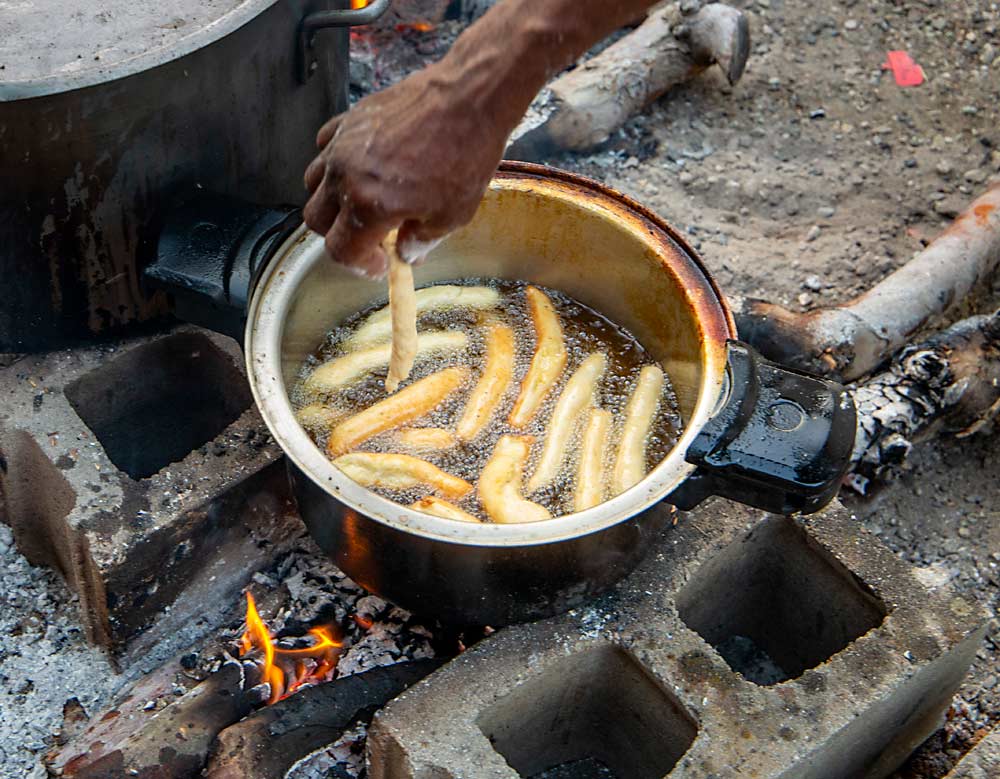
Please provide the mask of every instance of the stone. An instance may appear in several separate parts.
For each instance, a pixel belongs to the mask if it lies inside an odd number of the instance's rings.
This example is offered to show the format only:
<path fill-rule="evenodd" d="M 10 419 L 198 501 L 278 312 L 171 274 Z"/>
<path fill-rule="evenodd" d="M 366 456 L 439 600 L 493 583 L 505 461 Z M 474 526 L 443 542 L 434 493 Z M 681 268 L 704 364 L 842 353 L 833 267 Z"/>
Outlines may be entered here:
<path fill-rule="evenodd" d="M 648 560 L 612 592 L 587 605 L 546 621 L 511 627 L 489 637 L 389 704 L 375 718 L 368 737 L 370 779 L 516 779 L 586 761 L 606 765 L 615 776 L 637 779 L 733 779 L 749 775 L 764 779 L 841 779 L 846 776 L 885 777 L 939 725 L 983 638 L 988 614 L 947 586 L 929 593 L 903 561 L 861 528 L 839 504 L 808 518 L 778 517 L 717 499 L 684 516 L 655 542 Z"/>
<path fill-rule="evenodd" d="M 817 210 L 817 214 L 822 218 L 831 218 L 835 215 L 836 211 L 835 207 L 829 206 L 820 206 Z"/>
<path fill-rule="evenodd" d="M 851 31 L 858 29 L 859 25 L 858 21 L 854 19 L 847 19 L 844 23 L 844 29 Z"/>
<path fill-rule="evenodd" d="M 805 236 L 805 242 L 810 242 L 815 241 L 819 237 L 821 233 L 821 229 L 819 225 L 812 225 L 807 232 Z"/>
<path fill-rule="evenodd" d="M 950 162 L 942 159 L 935 164 L 935 169 L 941 176 L 948 177 L 954 172 L 954 169 Z"/>
<path fill-rule="evenodd" d="M 280 449 L 273 443 L 252 401 L 239 348 L 233 340 L 190 326 L 167 333 L 26 357 L 0 372 L 0 489 L 6 498 L 2 520 L 11 526 L 18 550 L 33 564 L 56 568 L 78 595 L 81 616 L 89 641 L 118 652 L 148 653 L 165 637 L 196 628 L 197 618 L 229 607 L 249 577 L 301 534 L 303 526 L 293 511 Z"/>
<path fill-rule="evenodd" d="M 995 725 L 990 732 L 973 747 L 946 776 L 945 779 L 994 779 L 1000 775 L 1000 726 Z"/>
<path fill-rule="evenodd" d="M 985 182 L 988 176 L 987 171 L 981 168 L 967 170 L 963 175 L 964 180 L 969 183 L 978 184 Z"/>
<path fill-rule="evenodd" d="M 810 275 L 803 281 L 802 286 L 806 289 L 815 292 L 821 291 L 823 287 L 823 282 L 817 275 Z"/>

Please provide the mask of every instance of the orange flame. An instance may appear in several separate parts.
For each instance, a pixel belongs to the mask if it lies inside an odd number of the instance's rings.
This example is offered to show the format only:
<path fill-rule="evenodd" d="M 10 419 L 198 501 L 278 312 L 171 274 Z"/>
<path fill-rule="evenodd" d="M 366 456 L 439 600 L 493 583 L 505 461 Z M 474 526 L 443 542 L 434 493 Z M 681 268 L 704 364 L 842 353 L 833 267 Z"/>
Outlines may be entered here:
<path fill-rule="evenodd" d="M 356 10 L 366 7 L 369 3 L 369 0 L 351 0 L 351 9 Z"/>
<path fill-rule="evenodd" d="M 314 640 L 310 646 L 299 649 L 284 649 L 276 646 L 268 629 L 258 613 L 252 593 L 247 592 L 246 630 L 240 639 L 239 653 L 241 658 L 257 648 L 263 655 L 262 681 L 270 685 L 269 705 L 289 696 L 304 685 L 330 680 L 334 674 L 342 642 L 335 638 L 334 631 L 327 627 L 314 627 L 307 632 Z"/>

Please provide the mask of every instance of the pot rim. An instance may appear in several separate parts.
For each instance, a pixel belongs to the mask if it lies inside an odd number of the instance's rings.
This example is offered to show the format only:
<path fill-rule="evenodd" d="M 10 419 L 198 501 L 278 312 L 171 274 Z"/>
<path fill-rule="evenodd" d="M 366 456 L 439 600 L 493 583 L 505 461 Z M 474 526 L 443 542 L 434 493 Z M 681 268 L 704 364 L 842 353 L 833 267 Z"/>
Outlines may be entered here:
<path fill-rule="evenodd" d="M 704 367 L 697 403 L 676 446 L 644 479 L 630 489 L 593 508 L 534 523 L 476 525 L 437 517 L 397 504 L 355 483 L 334 466 L 296 421 L 282 377 L 280 350 L 288 306 L 303 279 L 318 262 L 331 262 L 325 255 L 323 240 L 302 224 L 285 242 L 263 272 L 248 309 L 244 351 L 251 390 L 265 423 L 291 463 L 318 487 L 350 509 L 389 527 L 433 540 L 478 547 L 515 547 L 558 542 L 600 531 L 631 518 L 657 504 L 683 482 L 696 468 L 683 459 L 687 449 L 716 409 L 723 392 L 726 369 L 725 342 L 737 334 L 734 321 L 725 298 L 695 252 L 677 232 L 654 213 L 619 192 L 596 181 L 544 165 L 504 162 L 491 182 L 490 189 L 518 189 L 571 200 L 579 206 L 611 216 L 638 239 L 655 248 L 665 270 L 676 275 L 702 328 L 701 360 Z"/>
<path fill-rule="evenodd" d="M 89 87 L 101 85 L 141 73 L 182 58 L 193 52 L 209 46 L 255 19 L 276 4 L 279 0 L 240 0 L 239 4 L 185 35 L 151 47 L 139 53 L 113 62 L 110 66 L 90 67 L 79 71 L 54 73 L 13 81 L 0 82 L 0 102 L 4 102 L 55 95 Z"/>

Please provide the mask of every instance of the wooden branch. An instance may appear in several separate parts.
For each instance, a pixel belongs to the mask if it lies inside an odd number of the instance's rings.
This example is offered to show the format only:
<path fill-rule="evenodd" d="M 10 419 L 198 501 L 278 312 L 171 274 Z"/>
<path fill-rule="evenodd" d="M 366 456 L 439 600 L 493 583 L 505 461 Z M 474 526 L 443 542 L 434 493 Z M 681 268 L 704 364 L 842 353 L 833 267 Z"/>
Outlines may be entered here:
<path fill-rule="evenodd" d="M 67 779 L 114 779 L 140 775 L 149 779 L 193 779 L 200 775 L 213 740 L 220 731 L 239 720 L 263 702 L 259 691 L 244 686 L 244 668 L 238 661 L 226 663 L 213 675 L 164 708 L 148 716 L 124 715 L 116 718 L 118 740 L 96 740 L 85 731 L 61 752 L 66 757 L 59 775 Z"/>
<path fill-rule="evenodd" d="M 602 142 L 631 117 L 672 87 L 695 76 L 714 63 L 721 66 L 731 84 L 738 81 L 744 69 L 749 51 L 750 37 L 747 19 L 741 11 L 721 3 L 713 3 L 704 6 L 690 17 L 683 17 L 676 4 L 653 11 L 638 28 L 600 53 L 552 82 L 533 103 L 527 117 L 512 134 L 506 157 L 513 159 L 536 160 L 553 151 L 588 149 Z"/>
<path fill-rule="evenodd" d="M 847 381 L 857 379 L 878 367 L 889 356 L 902 347 L 915 332 L 962 302 L 970 293 L 992 277 L 1000 263 L 1000 185 L 995 185 L 978 198 L 928 247 L 865 294 L 844 305 L 801 314 L 758 300 L 735 301 L 734 310 L 740 335 L 768 358 L 789 366 Z"/>
<path fill-rule="evenodd" d="M 852 390 L 858 410 L 858 426 L 850 484 L 863 494 L 872 479 L 882 475 L 905 458 L 914 443 L 940 432 L 956 433 L 960 437 L 971 435 L 987 427 L 1000 411 L 1000 314 L 1000 310 L 991 315 L 967 318 L 916 346 L 908 347 L 899 354 L 889 369 Z"/>
<path fill-rule="evenodd" d="M 377 709 L 440 666 L 441 660 L 422 660 L 382 667 L 302 690 L 271 706 L 265 708 L 220 732 L 205 774 L 206 779 L 282 779 L 293 764 L 314 751 L 334 742 L 343 731 L 360 721 L 369 721 Z"/>

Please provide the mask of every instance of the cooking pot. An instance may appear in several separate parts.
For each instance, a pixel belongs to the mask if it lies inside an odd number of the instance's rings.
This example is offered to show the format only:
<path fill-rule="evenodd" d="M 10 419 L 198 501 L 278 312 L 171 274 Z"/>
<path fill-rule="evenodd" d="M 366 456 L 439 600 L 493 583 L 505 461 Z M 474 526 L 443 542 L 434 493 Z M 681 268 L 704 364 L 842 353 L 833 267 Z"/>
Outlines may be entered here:
<path fill-rule="evenodd" d="M 0 353 L 47 350 L 165 314 L 163 297 L 143 295 L 141 270 L 152 260 L 165 206 L 178 190 L 200 186 L 260 203 L 297 202 L 303 198 L 302 173 L 314 154 L 315 131 L 331 116 L 348 108 L 348 25 L 369 23 L 389 6 L 389 0 L 376 0 L 364 9 L 350 10 L 348 0 L 165 0 L 161 2 L 37 0 L 0 5 L 0 278 L 8 279 L 0 305 Z"/>
<path fill-rule="evenodd" d="M 495 176 L 473 220 L 441 243 L 414 273 L 418 285 L 473 276 L 518 279 L 561 290 L 627 328 L 663 366 L 675 389 L 685 429 L 675 447 L 639 484 L 594 508 L 542 522 L 501 525 L 457 522 L 414 511 L 359 486 L 336 469 L 296 421 L 288 395 L 303 364 L 335 323 L 386 296 L 385 284 L 355 278 L 325 256 L 322 239 L 306 230 L 289 210 L 239 211 L 203 200 L 178 213 L 165 234 L 149 277 L 177 291 L 179 305 L 188 318 L 232 331 L 250 289 L 243 342 L 250 385 L 265 422 L 284 451 L 300 512 L 315 541 L 357 583 L 397 604 L 459 623 L 498 624 L 538 617 L 568 608 L 605 588 L 632 570 L 672 515 L 671 505 L 687 509 L 709 495 L 721 495 L 775 512 L 811 512 L 831 500 L 848 465 L 855 429 L 855 408 L 842 386 L 769 364 L 737 340 L 733 319 L 721 291 L 683 238 L 658 216 L 621 194 L 589 179 L 538 165 L 505 162 Z M 230 269 L 221 280 L 191 262 L 193 256 L 216 256 L 210 267 Z"/>

